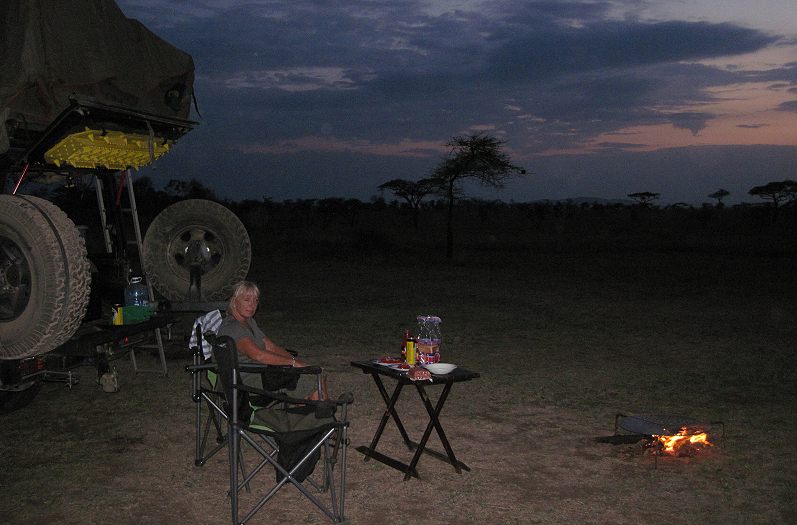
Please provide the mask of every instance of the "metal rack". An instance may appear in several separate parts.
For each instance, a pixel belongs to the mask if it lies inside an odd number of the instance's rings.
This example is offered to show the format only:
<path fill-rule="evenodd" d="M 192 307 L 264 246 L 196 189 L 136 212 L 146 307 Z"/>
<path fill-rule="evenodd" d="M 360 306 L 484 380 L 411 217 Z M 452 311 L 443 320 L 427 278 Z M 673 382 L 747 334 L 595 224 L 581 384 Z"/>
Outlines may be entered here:
<path fill-rule="evenodd" d="M 131 261 L 131 267 L 142 276 L 147 284 L 148 294 L 150 302 L 155 302 L 154 291 L 150 282 L 145 273 L 143 262 L 143 242 L 131 171 L 128 169 L 119 173 L 121 180 L 116 182 L 111 176 L 104 179 L 113 185 L 110 189 L 116 191 L 117 199 L 111 208 L 106 206 L 103 179 L 99 176 L 95 176 L 96 192 L 105 247 L 107 254 L 113 254 L 115 248 Z M 135 373 L 153 372 L 168 375 L 168 370 L 165 357 L 163 339 L 160 326 L 153 329 L 155 344 L 144 343 L 130 346 L 129 352 Z M 156 350 L 160 363 L 160 368 L 140 368 L 136 354 L 136 350 Z M 117 225 L 119 231 L 115 232 L 120 246 L 114 247 L 111 236 L 111 226 L 108 219 L 109 211 L 115 215 L 113 223 Z M 127 203 L 123 203 L 124 199 L 122 190 L 126 190 L 127 198 Z"/>

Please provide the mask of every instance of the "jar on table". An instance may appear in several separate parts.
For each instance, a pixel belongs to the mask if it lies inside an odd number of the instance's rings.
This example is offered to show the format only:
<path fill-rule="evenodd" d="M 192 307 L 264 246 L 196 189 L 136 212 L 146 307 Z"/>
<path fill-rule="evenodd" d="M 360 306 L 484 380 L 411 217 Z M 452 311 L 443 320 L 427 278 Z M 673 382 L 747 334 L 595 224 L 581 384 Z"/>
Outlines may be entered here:
<path fill-rule="evenodd" d="M 416 349 L 417 359 L 422 363 L 437 363 L 441 361 L 440 348 L 442 340 L 440 328 L 441 320 L 439 316 L 425 315 L 419 315 L 417 318 L 418 325 L 416 339 L 417 337 Z"/>

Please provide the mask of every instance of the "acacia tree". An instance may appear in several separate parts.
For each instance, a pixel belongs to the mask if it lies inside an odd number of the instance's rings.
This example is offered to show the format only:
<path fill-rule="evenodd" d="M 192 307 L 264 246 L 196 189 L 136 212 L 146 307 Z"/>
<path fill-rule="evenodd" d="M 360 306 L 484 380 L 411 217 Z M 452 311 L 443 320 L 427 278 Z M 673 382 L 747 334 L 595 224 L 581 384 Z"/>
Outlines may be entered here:
<path fill-rule="evenodd" d="M 391 191 L 395 196 L 403 199 L 409 204 L 413 211 L 413 222 L 415 230 L 418 230 L 420 204 L 424 197 L 435 191 L 436 188 L 433 179 L 426 178 L 418 181 L 412 181 L 401 179 L 394 179 L 380 185 L 378 189 Z"/>
<path fill-rule="evenodd" d="M 501 188 L 510 176 L 526 173 L 525 169 L 513 164 L 503 149 L 504 142 L 488 135 L 455 136 L 447 145 L 450 149 L 448 156 L 442 160 L 433 173 L 431 179 L 438 190 L 446 199 L 448 204 L 446 254 L 447 258 L 453 258 L 453 220 L 455 199 L 462 194 L 460 184 L 467 179 L 474 179 L 486 186 Z"/>
<path fill-rule="evenodd" d="M 713 193 L 708 195 L 709 198 L 716 199 L 718 208 L 723 206 L 722 199 L 726 197 L 731 193 L 726 190 L 721 188 Z"/>
<path fill-rule="evenodd" d="M 771 220 L 774 224 L 778 217 L 781 205 L 797 202 L 797 182 L 787 179 L 788 180 L 770 182 L 764 185 L 751 188 L 748 193 L 751 195 L 772 201 L 772 206 Z"/>
<path fill-rule="evenodd" d="M 646 208 L 651 206 L 654 201 L 658 199 L 660 193 L 648 192 L 638 192 L 636 193 L 632 193 L 627 195 L 629 198 L 634 199 L 637 203 L 639 205 Z"/>
<path fill-rule="evenodd" d="M 187 181 L 174 179 L 169 181 L 164 190 L 170 196 L 180 199 L 200 199 L 217 200 L 214 190 L 208 187 L 196 179 L 193 178 Z"/>
<path fill-rule="evenodd" d="M 754 187 L 747 192 L 751 195 L 770 200 L 776 209 L 783 203 L 793 202 L 797 200 L 797 182 L 788 179 L 783 181 L 770 182 L 765 185 Z"/>

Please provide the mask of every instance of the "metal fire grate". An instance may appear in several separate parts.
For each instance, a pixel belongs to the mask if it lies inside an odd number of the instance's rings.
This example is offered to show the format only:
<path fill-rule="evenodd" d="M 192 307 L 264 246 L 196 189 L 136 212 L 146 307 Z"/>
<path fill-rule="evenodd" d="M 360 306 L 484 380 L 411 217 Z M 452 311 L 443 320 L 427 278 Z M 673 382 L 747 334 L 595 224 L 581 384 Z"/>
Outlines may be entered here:
<path fill-rule="evenodd" d="M 627 415 L 619 413 L 615 415 L 615 435 L 619 435 L 621 430 L 629 433 L 647 437 L 666 435 L 675 435 L 684 427 L 694 430 L 700 430 L 707 433 L 709 437 L 721 441 L 724 435 L 724 423 L 720 421 L 706 422 L 687 417 L 679 416 L 649 415 Z"/>
<path fill-rule="evenodd" d="M 705 432 L 712 444 L 719 445 L 723 444 L 725 431 L 724 423 L 720 421 L 706 422 L 683 416 L 674 416 L 646 414 L 642 415 L 629 415 L 618 413 L 615 417 L 614 435 L 598 438 L 597 442 L 615 444 L 630 444 L 642 442 L 643 446 L 648 449 L 654 447 L 653 454 L 657 459 L 661 453 L 656 436 L 673 436 L 678 434 L 683 427 L 694 433 Z"/>

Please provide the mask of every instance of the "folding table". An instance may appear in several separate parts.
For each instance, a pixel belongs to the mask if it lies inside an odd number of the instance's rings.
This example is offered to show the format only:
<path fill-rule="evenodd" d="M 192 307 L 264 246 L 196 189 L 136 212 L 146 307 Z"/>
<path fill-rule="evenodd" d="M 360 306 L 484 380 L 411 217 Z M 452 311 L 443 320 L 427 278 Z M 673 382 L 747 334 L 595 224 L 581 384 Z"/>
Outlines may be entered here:
<path fill-rule="evenodd" d="M 386 407 L 370 446 L 359 446 L 355 449 L 364 454 L 366 462 L 372 458 L 405 473 L 404 481 L 412 477 L 419 478 L 416 467 L 422 454 L 427 454 L 439 460 L 451 464 L 459 474 L 463 470 L 470 471 L 469 467 L 457 459 L 446 436 L 439 418 L 446 400 L 454 383 L 468 381 L 481 377 L 478 373 L 458 367 L 449 374 L 441 375 L 432 375 L 432 381 L 413 381 L 408 378 L 406 372 L 370 361 L 352 361 L 351 365 L 372 376 Z M 419 443 L 410 439 L 403 425 L 396 409 L 396 404 L 404 386 L 413 384 L 430 419 Z M 415 451 L 409 465 L 377 451 L 377 446 L 388 421 L 392 417 L 404 442 L 410 451 Z M 434 428 L 445 450 L 445 454 L 425 448 L 433 429 Z M 433 405 L 426 391 L 426 387 L 443 385 L 443 389 L 435 405 Z M 389 396 L 382 379 L 384 377 L 396 379 L 396 386 Z"/>

